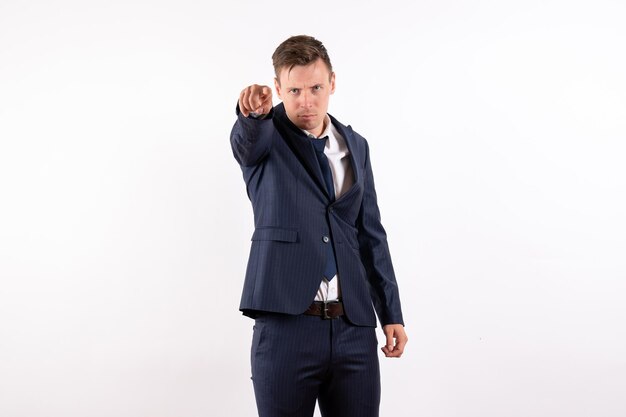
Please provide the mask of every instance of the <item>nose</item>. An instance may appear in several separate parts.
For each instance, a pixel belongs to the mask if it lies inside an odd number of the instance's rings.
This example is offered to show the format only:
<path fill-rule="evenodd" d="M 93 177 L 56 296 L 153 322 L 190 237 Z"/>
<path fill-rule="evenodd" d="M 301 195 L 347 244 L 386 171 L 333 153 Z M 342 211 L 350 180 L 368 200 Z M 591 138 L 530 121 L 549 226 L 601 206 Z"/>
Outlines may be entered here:
<path fill-rule="evenodd" d="M 301 92 L 300 99 L 300 107 L 304 108 L 308 108 L 312 105 L 310 93 L 305 90 Z"/>

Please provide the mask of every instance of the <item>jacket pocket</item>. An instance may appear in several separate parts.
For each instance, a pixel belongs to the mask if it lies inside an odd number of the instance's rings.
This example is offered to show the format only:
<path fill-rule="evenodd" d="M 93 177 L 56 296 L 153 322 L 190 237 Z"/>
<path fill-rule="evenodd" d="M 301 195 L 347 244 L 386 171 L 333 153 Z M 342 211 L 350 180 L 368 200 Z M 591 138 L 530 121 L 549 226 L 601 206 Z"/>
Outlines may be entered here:
<path fill-rule="evenodd" d="M 270 228 L 266 227 L 264 228 L 257 228 L 254 232 L 251 240 L 254 241 L 265 240 L 287 242 L 296 242 L 298 233 L 296 230 L 283 229 L 279 228 Z"/>

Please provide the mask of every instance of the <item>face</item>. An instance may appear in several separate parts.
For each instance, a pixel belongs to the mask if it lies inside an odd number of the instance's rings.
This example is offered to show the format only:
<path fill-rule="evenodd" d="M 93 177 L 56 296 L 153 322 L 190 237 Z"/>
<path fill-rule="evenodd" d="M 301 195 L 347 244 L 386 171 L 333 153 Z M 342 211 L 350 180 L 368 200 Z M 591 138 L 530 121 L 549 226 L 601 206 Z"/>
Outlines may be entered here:
<path fill-rule="evenodd" d="M 288 118 L 298 127 L 318 136 L 324 131 L 324 122 L 327 112 L 330 95 L 334 93 L 335 87 L 335 74 L 330 72 L 323 60 L 319 59 L 306 66 L 295 66 L 290 70 L 284 67 L 280 72 L 280 78 L 275 80 L 275 86 L 278 96 L 283 102 Z"/>

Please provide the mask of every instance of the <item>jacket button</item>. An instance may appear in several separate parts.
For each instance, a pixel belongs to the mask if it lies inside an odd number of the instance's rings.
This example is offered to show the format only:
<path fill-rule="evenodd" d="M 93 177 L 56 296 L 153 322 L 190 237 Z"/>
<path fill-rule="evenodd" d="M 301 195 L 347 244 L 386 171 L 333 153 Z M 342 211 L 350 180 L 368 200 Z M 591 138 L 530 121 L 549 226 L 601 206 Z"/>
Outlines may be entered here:
<path fill-rule="evenodd" d="M 328 236 L 323 236 L 322 240 L 323 240 L 324 243 L 328 243 L 330 240 Z"/>

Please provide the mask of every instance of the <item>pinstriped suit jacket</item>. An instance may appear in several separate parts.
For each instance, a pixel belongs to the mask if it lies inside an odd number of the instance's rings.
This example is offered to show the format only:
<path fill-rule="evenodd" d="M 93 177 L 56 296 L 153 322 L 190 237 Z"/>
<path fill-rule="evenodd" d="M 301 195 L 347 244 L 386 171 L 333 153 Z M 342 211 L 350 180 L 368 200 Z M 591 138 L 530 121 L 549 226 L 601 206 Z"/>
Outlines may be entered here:
<path fill-rule="evenodd" d="M 261 311 L 294 314 L 301 314 L 309 307 L 320 285 L 327 254 L 326 244 L 334 245 L 345 313 L 349 321 L 360 326 L 376 326 L 375 310 L 382 325 L 396 323 L 403 324 L 399 295 L 384 228 L 381 224 L 367 142 L 349 126 L 344 126 L 331 116 L 331 121 L 344 138 L 349 149 L 354 177 L 354 185 L 335 201 L 331 203 L 310 139 L 288 119 L 283 105 L 279 104 L 262 120 L 243 117 L 237 109 L 238 118 L 231 132 L 231 143 L 234 156 L 241 168 L 253 209 L 255 226 L 239 310 L 252 318 Z"/>

